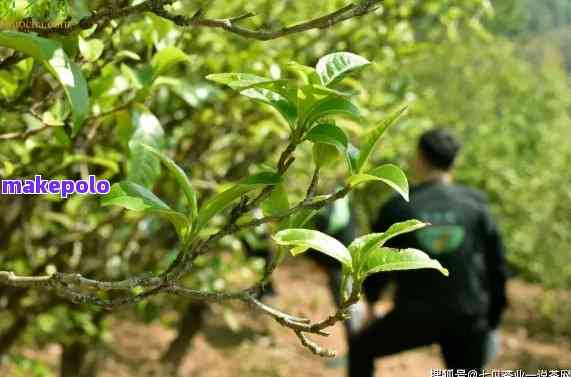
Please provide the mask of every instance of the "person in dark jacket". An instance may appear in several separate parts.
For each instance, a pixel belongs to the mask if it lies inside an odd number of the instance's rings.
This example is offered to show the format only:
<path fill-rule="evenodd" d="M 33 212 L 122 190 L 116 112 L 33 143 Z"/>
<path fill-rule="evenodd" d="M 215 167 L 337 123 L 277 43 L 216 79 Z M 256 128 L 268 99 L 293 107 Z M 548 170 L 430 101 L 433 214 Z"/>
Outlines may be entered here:
<path fill-rule="evenodd" d="M 388 246 L 399 248 L 413 247 L 424 251 L 450 271 L 449 278 L 429 269 L 374 274 L 365 281 L 364 292 L 369 308 L 369 315 L 373 315 L 372 305 L 390 279 L 396 282 L 394 308 L 382 318 L 375 319 L 349 342 L 349 377 L 373 377 L 374 359 L 417 347 L 438 343 L 448 369 L 479 369 L 484 367 L 489 333 L 498 327 L 502 313 L 506 305 L 506 266 L 501 238 L 489 210 L 485 195 L 471 188 L 454 183 L 452 172 L 455 160 L 461 145 L 449 131 L 437 129 L 423 133 L 418 144 L 415 171 L 418 184 L 411 188 L 409 203 L 395 196 L 383 206 L 373 227 L 374 232 L 383 232 L 393 223 L 411 219 L 417 219 L 433 224 L 421 230 L 394 238 Z"/>

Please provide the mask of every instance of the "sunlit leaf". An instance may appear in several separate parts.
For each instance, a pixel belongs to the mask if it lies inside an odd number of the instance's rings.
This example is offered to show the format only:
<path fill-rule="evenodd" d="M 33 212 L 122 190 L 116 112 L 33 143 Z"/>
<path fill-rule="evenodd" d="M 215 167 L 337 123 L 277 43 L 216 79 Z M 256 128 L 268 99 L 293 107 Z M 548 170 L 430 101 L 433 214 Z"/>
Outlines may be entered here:
<path fill-rule="evenodd" d="M 13 31 L 0 31 L 0 46 L 20 51 L 31 56 L 44 64 L 47 70 L 55 76 L 63 87 L 72 108 L 74 120 L 73 131 L 73 135 L 77 134 L 81 128 L 90 111 L 89 97 L 87 84 L 79 66 L 68 57 L 60 44 L 56 41 L 36 36 L 31 34 Z"/>
<path fill-rule="evenodd" d="M 260 83 L 271 82 L 275 80 L 247 73 L 221 73 L 219 74 L 211 74 L 206 76 L 206 79 L 228 86 L 233 89 L 239 91 L 250 87 L 255 84 Z"/>
<path fill-rule="evenodd" d="M 198 214 L 197 203 L 197 198 L 196 194 L 188 177 L 184 171 L 171 159 L 158 151 L 152 147 L 148 145 L 143 144 L 143 147 L 154 155 L 161 160 L 161 161 L 174 176 L 178 184 L 182 189 L 187 199 L 188 204 L 190 207 L 191 219 L 195 220 Z"/>
<path fill-rule="evenodd" d="M 360 148 L 360 152 L 357 160 L 356 169 L 357 172 L 362 172 L 365 166 L 365 165 L 373 151 L 376 147 L 380 139 L 384 133 L 387 129 L 389 127 L 397 121 L 407 108 L 405 107 L 392 116 L 387 119 L 383 121 L 367 133 L 363 142 Z"/>
<path fill-rule="evenodd" d="M 316 70 L 321 80 L 321 82 L 324 86 L 328 86 L 342 79 L 345 75 L 349 74 L 370 64 L 368 60 L 358 55 L 347 52 L 338 52 L 330 54 L 320 58 L 316 66 Z"/>
<path fill-rule="evenodd" d="M 287 62 L 286 67 L 298 75 L 302 79 L 305 84 L 314 84 L 316 85 L 321 84 L 320 78 L 315 68 L 311 67 L 295 62 Z"/>
<path fill-rule="evenodd" d="M 402 222 L 399 222 L 392 225 L 385 232 L 368 234 L 357 238 L 350 243 L 349 248 L 351 253 L 358 262 L 366 258 L 371 249 L 375 247 L 381 247 L 390 239 L 400 235 L 418 230 L 431 224 L 426 223 L 413 219 Z"/>
<path fill-rule="evenodd" d="M 348 183 L 353 187 L 365 182 L 376 181 L 381 181 L 388 185 L 400 194 L 405 200 L 409 201 L 409 187 L 407 177 L 398 166 L 391 164 L 386 164 L 369 171 L 371 172 L 353 175 L 348 178 Z"/>
<path fill-rule="evenodd" d="M 125 59 L 129 59 L 137 61 L 139 61 L 141 60 L 140 56 L 136 53 L 132 51 L 126 50 L 121 50 L 123 51 L 119 51 L 115 56 L 115 59 L 119 61 L 120 60 Z"/>
<path fill-rule="evenodd" d="M 286 246 L 292 246 L 294 247 L 293 251 L 298 254 L 310 248 L 314 249 L 332 257 L 340 262 L 348 268 L 352 270 L 352 260 L 348 249 L 341 243 L 334 238 L 318 231 L 306 229 L 287 229 L 279 232 L 274 235 L 273 238 L 279 245 Z"/>
<path fill-rule="evenodd" d="M 92 62 L 96 61 L 101 55 L 103 51 L 104 47 L 104 43 L 99 39 L 92 39 L 86 40 L 82 38 L 79 38 L 79 48 L 82 55 L 87 61 Z"/>
<path fill-rule="evenodd" d="M 297 116 L 297 111 L 296 107 L 288 98 L 283 87 L 287 80 L 276 80 L 246 73 L 223 73 L 219 74 L 213 74 L 206 76 L 207 79 L 218 83 L 226 85 L 247 97 L 269 105 L 275 108 L 286 120 L 291 127 L 294 126 Z"/>
<path fill-rule="evenodd" d="M 109 193 L 102 198 L 102 205 L 106 206 L 113 205 L 117 205 L 133 211 L 156 210 L 170 210 L 170 207 L 148 189 L 134 182 L 124 181 L 124 182 L 113 184 Z"/>
<path fill-rule="evenodd" d="M 444 275 L 448 277 L 449 273 L 437 260 L 431 258 L 425 253 L 419 250 L 410 248 L 401 250 L 383 247 L 375 247 L 368 255 L 367 259 L 364 262 L 363 270 L 367 276 L 374 273 L 400 270 L 423 269 L 436 269 Z"/>
<path fill-rule="evenodd" d="M 152 187 L 161 174 L 160 163 L 158 158 L 141 145 L 146 144 L 158 150 L 162 149 L 164 142 L 164 132 L 160 123 L 153 113 L 148 110 L 145 106 L 138 104 L 132 107 L 131 114 L 132 131 L 129 142 L 130 156 L 128 162 L 128 179 L 141 185 L 148 188 Z"/>

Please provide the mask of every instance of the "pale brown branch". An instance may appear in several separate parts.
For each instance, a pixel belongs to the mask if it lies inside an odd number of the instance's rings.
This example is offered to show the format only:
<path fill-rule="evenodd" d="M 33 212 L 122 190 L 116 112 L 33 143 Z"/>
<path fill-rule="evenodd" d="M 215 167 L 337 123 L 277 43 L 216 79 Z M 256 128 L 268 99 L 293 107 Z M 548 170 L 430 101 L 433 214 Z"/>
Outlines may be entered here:
<path fill-rule="evenodd" d="M 309 186 L 306 193 L 306 196 L 303 202 L 304 203 L 308 202 L 315 194 L 319 180 L 320 168 L 316 166 Z"/>
<path fill-rule="evenodd" d="M 309 319 L 291 315 L 274 308 L 258 300 L 255 296 L 261 287 L 258 285 L 237 292 L 211 292 L 192 289 L 155 277 L 135 277 L 116 282 L 101 281 L 85 278 L 79 274 L 68 274 L 58 273 L 50 275 L 32 277 L 28 276 L 17 276 L 12 272 L 0 271 L 0 282 L 14 287 L 42 287 L 55 290 L 58 295 L 74 303 L 96 305 L 110 310 L 120 306 L 137 303 L 150 297 L 162 293 L 173 294 L 194 300 L 207 301 L 219 303 L 230 300 L 238 300 L 246 303 L 256 310 L 271 317 L 281 325 L 294 331 L 301 341 L 302 345 L 318 356 L 331 357 L 336 353 L 325 349 L 307 338 L 304 333 L 315 334 L 321 336 L 329 336 L 324 330 L 345 319 L 347 308 L 358 299 L 358 293 L 353 293 L 350 299 L 343 303 L 336 313 L 320 322 L 312 323 Z M 84 293 L 86 289 L 92 290 L 107 291 L 119 290 L 128 291 L 137 287 L 147 287 L 148 289 L 137 295 L 129 295 L 112 299 L 103 299 L 94 294 Z"/>
<path fill-rule="evenodd" d="M 48 286 L 51 276 L 36 276 L 38 277 L 18 276 L 14 274 L 16 273 L 9 271 L 0 271 L 0 282 L 4 283 L 4 284 L 16 287 L 33 287 Z"/>
<path fill-rule="evenodd" d="M 0 141 L 3 140 L 10 140 L 25 139 L 39 133 L 43 132 L 48 129 L 52 127 L 54 127 L 47 124 L 43 124 L 42 126 L 36 128 L 21 132 L 16 132 L 10 133 L 0 134 Z"/>
<path fill-rule="evenodd" d="M 336 24 L 352 18 L 362 16 L 375 10 L 382 0 L 365 0 L 358 3 L 350 4 L 330 13 L 326 15 L 290 26 L 275 30 L 254 30 L 241 27 L 235 24 L 236 20 L 244 19 L 243 17 L 220 19 L 208 19 L 200 17 L 187 17 L 170 13 L 162 9 L 160 10 L 154 9 L 152 10 L 160 16 L 169 19 L 179 26 L 188 27 L 196 27 L 219 28 L 246 38 L 261 40 L 270 40 L 314 29 L 323 29 L 331 27 Z"/>
<path fill-rule="evenodd" d="M 305 199 L 298 205 L 290 209 L 282 214 L 264 217 L 241 224 L 236 226 L 236 231 L 239 231 L 271 222 L 276 222 L 292 215 L 303 209 L 310 209 L 319 210 L 348 194 L 350 190 L 348 186 L 323 199 L 314 201 L 306 200 Z"/>
<path fill-rule="evenodd" d="M 336 356 L 335 352 L 324 348 L 319 345 L 308 338 L 303 332 L 299 331 L 294 331 L 300 340 L 302 345 L 310 350 L 314 354 L 318 356 L 332 358 Z"/>
<path fill-rule="evenodd" d="M 144 287 L 161 285 L 162 281 L 159 277 L 135 277 L 119 281 L 100 281 L 83 277 L 81 274 L 74 273 L 70 274 L 60 273 L 49 275 L 31 277 L 27 276 L 18 276 L 10 271 L 0 271 L 0 281 L 7 285 L 22 287 L 30 287 L 49 286 L 55 283 L 59 283 L 67 285 L 72 285 L 81 288 L 97 289 L 106 291 L 115 290 L 129 290 L 136 287 Z"/>
<path fill-rule="evenodd" d="M 0 141 L 5 140 L 24 140 L 32 136 L 43 132 L 51 128 L 59 127 L 61 126 L 54 126 L 44 123 L 43 122 L 42 126 L 32 129 L 20 132 L 14 132 L 10 133 L 0 134 Z M 102 113 L 89 116 L 84 122 L 92 122 L 125 109 L 131 105 L 133 101 L 130 101 L 126 103 L 118 106 L 117 107 Z M 42 121 L 40 117 L 36 113 L 31 112 L 30 114 L 40 121 Z"/>
<path fill-rule="evenodd" d="M 33 27 L 35 25 L 27 25 L 24 30 L 45 34 L 68 34 L 90 28 L 94 25 L 99 25 L 128 16 L 150 12 L 169 20 L 182 27 L 209 28 L 217 28 L 246 38 L 260 40 L 270 40 L 315 29 L 324 29 L 349 19 L 365 15 L 375 10 L 382 0 L 362 0 L 356 3 L 347 5 L 326 15 L 275 30 L 254 30 L 236 25 L 238 22 L 255 15 L 251 13 L 222 19 L 212 19 L 204 18 L 202 8 L 191 17 L 172 13 L 163 8 L 167 5 L 173 4 L 174 0 L 148 0 L 139 4 L 122 8 L 109 8 L 98 11 L 74 24 L 63 24 L 48 28 Z"/>

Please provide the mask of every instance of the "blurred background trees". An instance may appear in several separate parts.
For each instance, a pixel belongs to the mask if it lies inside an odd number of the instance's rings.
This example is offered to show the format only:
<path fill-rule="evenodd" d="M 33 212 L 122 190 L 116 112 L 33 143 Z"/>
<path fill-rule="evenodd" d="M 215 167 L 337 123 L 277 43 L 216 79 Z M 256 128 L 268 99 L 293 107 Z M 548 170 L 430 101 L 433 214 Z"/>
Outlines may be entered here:
<path fill-rule="evenodd" d="M 508 259 L 515 273 L 551 289 L 571 287 L 570 225 L 568 215 L 571 210 L 570 135 L 571 5 L 567 0 L 386 0 L 374 13 L 320 30 L 313 30 L 263 43 L 214 29 L 182 28 L 152 13 L 115 20 L 76 36 L 51 35 L 81 67 L 88 84 L 91 103 L 89 118 L 76 136 L 67 125 L 72 114 L 63 92 L 50 74 L 30 58 L 6 48 L 0 49 L 0 177 L 27 178 L 41 173 L 44 177 L 78 179 L 92 173 L 115 182 L 132 173 L 127 143 L 137 128 L 152 127 L 162 133 L 162 147 L 190 176 L 205 198 L 275 157 L 287 134 L 269 109 L 204 80 L 208 73 L 245 72 L 283 77 L 293 74 L 282 69 L 289 60 L 313 66 L 320 56 L 336 51 L 352 51 L 376 63 L 357 80 L 347 82 L 359 91 L 358 99 L 368 124 L 345 124 L 353 139 L 403 105 L 409 106 L 409 115 L 392 129 L 387 144 L 374 157 L 379 164 L 382 157 L 405 167 L 414 150 L 416 136 L 429 127 L 444 125 L 458 131 L 466 146 L 458 168 L 458 180 L 487 190 L 506 239 Z M 77 195 L 65 200 L 52 197 L 0 197 L 0 268 L 31 276 L 64 270 L 106 280 L 164 270 L 175 257 L 179 246 L 173 229 L 160 220 L 99 206 L 99 198 Z M 0 286 L 0 353 L 21 364 L 15 345 L 37 347 L 53 342 L 62 344 L 62 376 L 95 375 L 97 361 L 109 346 L 109 317 L 116 316 L 178 325 L 179 336 L 162 359 L 176 367 L 207 308 L 167 297 L 158 297 L 114 314 L 95 308 L 70 304 L 50 292 Z M 257 15 L 239 23 L 254 29 L 275 29 L 324 14 L 345 5 L 344 1 L 180 1 L 175 3 L 175 11 L 190 16 L 202 8 L 211 19 L 253 12 Z M 249 258 L 243 248 L 271 249 L 264 228 L 219 242 L 219 252 L 198 259 L 201 268 L 185 282 L 197 288 L 217 290 L 246 285 L 262 273 L 264 258 Z M 129 1 L 55 1 L 17 1 L 20 12 L 0 6 L 1 19 L 17 20 L 30 15 L 21 10 L 31 3 L 35 19 L 77 20 L 96 10 L 129 5 Z M 380 205 L 379 193 L 391 194 L 381 186 L 372 186 L 356 192 L 361 234 Z M 155 75 L 149 74 L 148 63 L 170 46 L 186 54 L 183 59 Z M 171 207 L 182 207 L 182 194 L 164 172 L 154 189 L 161 197 L 172 198 Z M 312 172 L 302 167 L 293 170 L 299 186 L 289 188 L 301 197 Z M 546 309 L 557 330 L 571 335 L 571 323 Z M 335 188 L 343 167 L 325 177 L 325 184 Z M 311 148 L 300 151 L 297 160 L 311 162 Z M 226 318 L 232 323 L 232 309 L 224 308 Z"/>

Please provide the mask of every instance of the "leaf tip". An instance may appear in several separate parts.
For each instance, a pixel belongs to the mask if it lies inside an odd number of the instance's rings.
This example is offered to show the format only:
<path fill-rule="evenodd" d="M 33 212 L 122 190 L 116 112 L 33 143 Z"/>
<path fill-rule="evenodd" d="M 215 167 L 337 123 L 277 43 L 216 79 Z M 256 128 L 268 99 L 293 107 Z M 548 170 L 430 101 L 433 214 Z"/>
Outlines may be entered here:
<path fill-rule="evenodd" d="M 399 193 L 403 198 L 406 202 L 410 202 L 410 198 L 408 190 L 406 191 L 399 192 Z"/>

